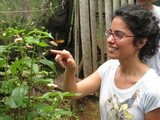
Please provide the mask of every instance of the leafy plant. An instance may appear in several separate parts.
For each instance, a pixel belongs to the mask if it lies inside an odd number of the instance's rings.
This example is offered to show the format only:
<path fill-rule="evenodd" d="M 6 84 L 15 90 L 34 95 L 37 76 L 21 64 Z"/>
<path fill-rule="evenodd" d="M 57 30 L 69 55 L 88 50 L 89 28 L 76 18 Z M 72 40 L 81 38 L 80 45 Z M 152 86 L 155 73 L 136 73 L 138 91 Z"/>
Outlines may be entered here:
<path fill-rule="evenodd" d="M 1 40 L 5 41 L 5 44 L 0 44 L 0 101 L 1 99 L 0 106 L 0 119 L 5 120 L 21 119 L 32 120 L 34 119 L 39 120 L 43 119 L 44 120 L 52 120 L 59 119 L 65 116 L 72 116 L 74 115 L 67 103 L 70 102 L 63 98 L 67 96 L 72 96 L 77 95 L 72 93 L 55 91 L 48 89 L 47 84 L 53 83 L 55 78 L 58 74 L 57 66 L 54 62 L 46 59 L 45 54 L 47 53 L 51 46 L 48 41 L 50 39 L 54 39 L 50 33 L 45 32 L 41 30 L 36 29 L 29 31 L 23 29 L 11 28 L 7 28 L 0 37 L 0 41 Z M 44 88 L 47 88 L 47 90 L 43 91 Z"/>

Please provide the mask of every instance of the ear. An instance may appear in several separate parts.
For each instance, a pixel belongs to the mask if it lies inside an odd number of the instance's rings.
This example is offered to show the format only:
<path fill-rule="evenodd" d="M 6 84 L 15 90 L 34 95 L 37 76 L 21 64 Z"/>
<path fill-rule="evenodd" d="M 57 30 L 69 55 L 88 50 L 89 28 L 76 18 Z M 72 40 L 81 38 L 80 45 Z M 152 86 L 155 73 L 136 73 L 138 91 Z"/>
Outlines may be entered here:
<path fill-rule="evenodd" d="M 137 42 L 137 46 L 139 50 L 140 49 L 146 44 L 147 40 L 147 38 L 143 38 L 145 39 L 139 39 L 141 40 Z"/>

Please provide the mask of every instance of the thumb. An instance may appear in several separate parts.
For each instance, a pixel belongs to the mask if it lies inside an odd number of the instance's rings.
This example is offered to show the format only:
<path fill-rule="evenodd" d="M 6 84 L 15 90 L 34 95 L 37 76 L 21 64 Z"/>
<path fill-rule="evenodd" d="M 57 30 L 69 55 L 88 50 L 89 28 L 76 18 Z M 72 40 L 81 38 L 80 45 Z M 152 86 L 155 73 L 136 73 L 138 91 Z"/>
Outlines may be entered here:
<path fill-rule="evenodd" d="M 74 60 L 75 59 L 68 58 L 67 62 L 67 66 L 65 67 L 72 69 L 76 69 L 76 64 Z"/>

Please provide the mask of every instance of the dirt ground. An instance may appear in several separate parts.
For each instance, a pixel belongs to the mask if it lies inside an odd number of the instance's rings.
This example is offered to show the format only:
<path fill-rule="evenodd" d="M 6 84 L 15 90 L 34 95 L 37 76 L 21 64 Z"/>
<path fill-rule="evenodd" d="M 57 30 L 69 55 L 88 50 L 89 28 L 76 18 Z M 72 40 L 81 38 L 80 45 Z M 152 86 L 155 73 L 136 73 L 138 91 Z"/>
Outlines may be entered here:
<path fill-rule="evenodd" d="M 99 109 L 99 99 L 98 97 L 94 95 L 89 95 L 91 96 L 88 96 L 79 100 L 74 103 L 74 108 L 75 106 L 74 110 L 79 119 L 80 120 L 100 120 Z"/>

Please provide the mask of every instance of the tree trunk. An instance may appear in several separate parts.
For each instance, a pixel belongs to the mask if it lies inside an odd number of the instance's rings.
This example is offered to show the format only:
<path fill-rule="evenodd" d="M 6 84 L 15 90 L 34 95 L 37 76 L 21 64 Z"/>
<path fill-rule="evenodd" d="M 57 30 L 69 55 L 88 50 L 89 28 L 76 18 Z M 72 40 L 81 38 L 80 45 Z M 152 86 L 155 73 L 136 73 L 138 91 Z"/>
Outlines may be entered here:
<path fill-rule="evenodd" d="M 120 7 L 120 0 L 113 0 L 113 11 L 114 13 L 116 9 Z M 122 1 L 123 1 L 124 0 L 122 0 Z"/>
<path fill-rule="evenodd" d="M 113 10 L 112 4 L 112 0 L 105 0 L 105 18 L 106 26 L 106 30 L 108 30 L 111 23 L 112 16 Z"/>
<path fill-rule="evenodd" d="M 128 0 L 128 4 L 134 4 L 134 0 Z"/>
<path fill-rule="evenodd" d="M 92 58 L 93 62 L 93 71 L 92 72 L 96 70 L 98 65 L 97 62 L 97 49 L 96 34 L 96 22 L 97 24 L 96 19 L 96 1 L 94 0 L 90 0 L 90 17 L 91 31 L 91 37 L 92 43 L 91 41 L 92 45 L 92 54 L 93 60 Z"/>
<path fill-rule="evenodd" d="M 99 48 L 100 46 L 101 52 L 101 62 L 100 60 L 101 64 L 100 62 L 101 65 L 105 60 L 104 54 L 106 51 L 104 45 L 105 47 L 105 38 L 104 33 L 105 29 L 104 26 L 104 22 L 103 11 L 104 13 L 103 8 L 104 8 L 103 5 L 103 0 L 98 0 L 98 16 L 99 20 L 98 25 L 99 29 L 98 30 L 99 35 L 98 33 L 99 36 L 98 37 L 97 43 L 100 43 Z"/>
<path fill-rule="evenodd" d="M 106 30 L 110 29 L 109 28 L 111 23 L 113 11 L 112 2 L 112 0 L 105 0 L 105 16 Z M 107 43 L 106 45 L 106 51 L 107 49 Z M 107 58 L 108 60 L 108 55 Z"/>
<path fill-rule="evenodd" d="M 92 66 L 93 68 L 92 64 L 93 66 L 92 62 L 91 47 L 90 27 L 89 16 L 89 4 L 88 0 L 81 0 L 79 1 L 80 9 L 80 18 L 81 34 L 82 50 L 83 61 L 83 65 L 84 77 L 86 77 L 92 73 Z"/>
<path fill-rule="evenodd" d="M 74 11 L 75 16 L 74 29 L 75 27 L 74 32 L 74 55 L 77 66 L 77 70 L 76 68 L 77 72 L 76 70 L 77 75 L 78 76 L 75 76 L 79 78 L 80 76 L 79 75 L 81 68 L 80 63 L 81 59 L 80 54 L 80 24 L 79 26 L 80 19 L 79 12 L 80 14 L 79 9 L 79 2 L 76 0 L 74 2 L 75 6 L 74 4 L 75 8 L 75 13 Z"/>
<path fill-rule="evenodd" d="M 128 1 L 129 0 L 121 0 L 121 6 L 127 5 Z"/>

